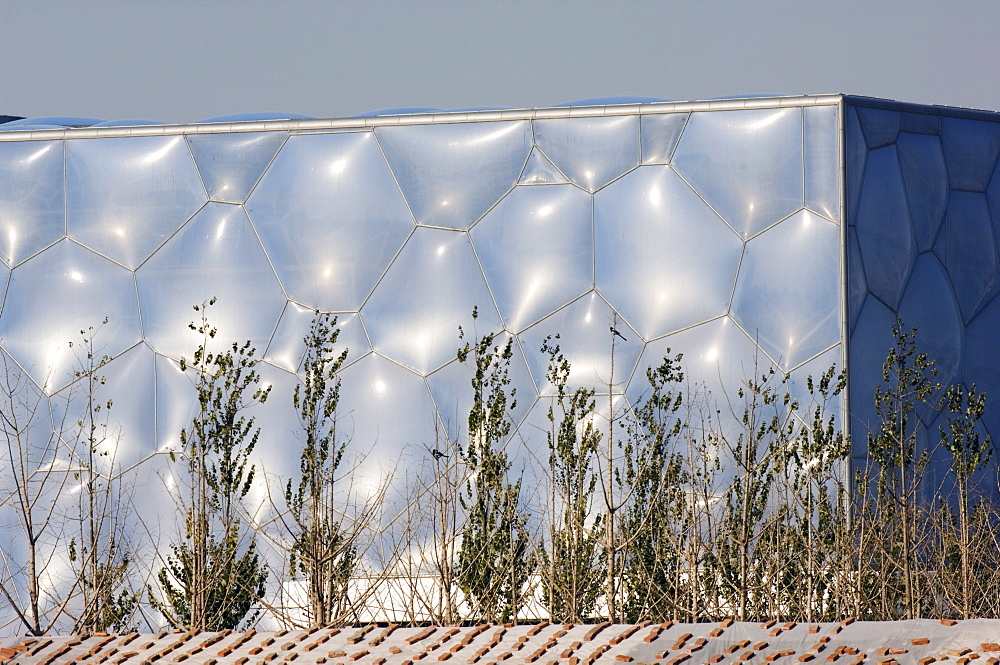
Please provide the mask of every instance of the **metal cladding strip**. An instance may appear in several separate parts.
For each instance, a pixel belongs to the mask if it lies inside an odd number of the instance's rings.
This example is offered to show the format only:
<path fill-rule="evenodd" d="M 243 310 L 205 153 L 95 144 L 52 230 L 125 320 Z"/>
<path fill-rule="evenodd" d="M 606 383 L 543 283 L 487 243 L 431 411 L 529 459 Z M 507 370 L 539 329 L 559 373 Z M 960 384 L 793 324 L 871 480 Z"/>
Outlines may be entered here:
<path fill-rule="evenodd" d="M 330 628 L 275 632 L 219 633 L 164 632 L 153 634 L 25 637 L 5 640 L 0 646 L 0 663 L 22 665 L 55 664 L 72 662 L 129 665 L 183 662 L 198 665 L 249 665 L 261 662 L 357 663 L 361 665 L 402 665 L 419 661 L 459 663 L 537 663 L 547 665 L 598 665 L 628 663 L 716 664 L 720 663 L 793 665 L 803 663 L 930 665 L 935 663 L 965 665 L 996 665 L 1000 660 L 1000 620 L 859 622 L 850 619 L 836 623 L 724 622 L 692 624 L 666 622 L 647 631 L 649 624 L 554 625 L 547 622 L 517 626 L 409 627 L 367 625 L 344 630 Z"/>
<path fill-rule="evenodd" d="M 306 132 L 347 129 L 362 129 L 386 126 L 440 124 L 587 117 L 621 116 L 625 115 L 681 113 L 696 111 L 715 111 L 837 105 L 844 96 L 838 94 L 810 95 L 680 102 L 661 102 L 653 103 L 463 112 L 440 112 L 404 115 L 304 120 L 278 120 L 114 127 L 0 131 L 0 141 L 20 141 L 180 135 L 275 131 Z"/>

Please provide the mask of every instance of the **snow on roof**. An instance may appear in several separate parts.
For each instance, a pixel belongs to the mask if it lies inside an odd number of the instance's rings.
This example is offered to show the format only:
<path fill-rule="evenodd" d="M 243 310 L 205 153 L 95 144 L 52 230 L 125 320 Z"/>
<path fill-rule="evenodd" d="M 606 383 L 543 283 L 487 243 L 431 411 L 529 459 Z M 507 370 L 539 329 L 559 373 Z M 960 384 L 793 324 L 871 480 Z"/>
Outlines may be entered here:
<path fill-rule="evenodd" d="M 928 665 L 932 663 L 991 665 L 1000 662 L 1000 620 L 984 619 L 960 621 L 924 619 L 894 622 L 858 622 L 848 619 L 838 623 L 723 622 L 692 624 L 676 623 L 627 625 L 604 623 L 594 625 L 550 624 L 461 627 L 401 627 L 397 625 L 268 632 L 234 632 L 196 633 L 179 631 L 144 634 L 19 638 L 0 650 L 0 664 L 36 665 L 80 662 L 89 664 L 146 665 L 183 662 L 189 665 L 248 665 L 289 662 L 354 665 L 412 665 L 421 660 L 479 665 L 534 663 L 541 665 L 586 665 L 660 663 L 664 665 L 836 663 L 840 665 Z"/>

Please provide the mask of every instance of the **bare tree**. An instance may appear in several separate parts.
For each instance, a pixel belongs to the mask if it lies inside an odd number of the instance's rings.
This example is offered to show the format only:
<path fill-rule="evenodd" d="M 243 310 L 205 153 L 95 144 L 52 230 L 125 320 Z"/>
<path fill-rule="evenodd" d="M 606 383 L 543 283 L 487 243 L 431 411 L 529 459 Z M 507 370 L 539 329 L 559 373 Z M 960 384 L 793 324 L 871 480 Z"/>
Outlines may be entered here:
<path fill-rule="evenodd" d="M 69 556 L 74 568 L 81 597 L 81 607 L 72 631 L 80 633 L 127 629 L 137 606 L 138 597 L 128 584 L 134 557 L 129 544 L 131 494 L 123 484 L 122 471 L 117 461 L 120 433 L 109 418 L 114 401 L 99 394 L 106 381 L 103 371 L 110 358 L 95 349 L 95 341 L 106 322 L 106 318 L 98 327 L 91 326 L 82 331 L 79 344 L 70 346 L 77 349 L 78 365 L 75 375 L 77 380 L 65 397 L 67 412 L 72 404 L 78 404 L 82 410 L 79 418 L 69 427 L 75 466 L 73 473 L 77 499 L 77 533 L 70 541 Z"/>
<path fill-rule="evenodd" d="M 41 635 L 50 631 L 66 615 L 78 589 L 78 580 L 64 568 L 68 562 L 60 543 L 68 542 L 71 528 L 66 519 L 68 488 L 72 478 L 73 459 L 69 445 L 53 434 L 47 396 L 5 354 L 0 353 L 2 372 L 0 378 L 0 429 L 5 455 L 1 504 L 7 514 L 5 526 L 13 536 L 8 542 L 20 544 L 19 548 L 6 551 L 0 576 L 0 591 L 23 630 L 33 635 Z"/>

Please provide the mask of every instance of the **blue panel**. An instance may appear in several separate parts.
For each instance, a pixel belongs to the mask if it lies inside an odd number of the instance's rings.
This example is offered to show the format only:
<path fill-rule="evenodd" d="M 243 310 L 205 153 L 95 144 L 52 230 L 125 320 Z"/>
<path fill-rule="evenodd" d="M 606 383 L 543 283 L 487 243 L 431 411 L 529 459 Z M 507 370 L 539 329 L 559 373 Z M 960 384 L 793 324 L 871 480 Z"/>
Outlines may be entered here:
<path fill-rule="evenodd" d="M 15 265 L 62 237 L 65 232 L 65 191 L 63 173 L 63 143 L 58 141 L 46 142 L 0 142 L 0 256 L 7 265 Z"/>
<path fill-rule="evenodd" d="M 950 182 L 950 188 L 977 191 L 985 191 L 1000 152 L 1000 123 L 943 117 L 941 121 L 941 136 Z"/>
<path fill-rule="evenodd" d="M 797 109 L 769 109 L 763 110 L 700 112 L 692 114 L 673 158 L 674 167 L 734 229 L 747 239 L 794 212 L 803 206 L 803 154 L 801 111 Z"/>
<path fill-rule="evenodd" d="M 967 385 L 974 385 L 987 393 L 987 406 L 985 417 L 987 426 L 994 436 L 1000 436 L 1000 408 L 997 403 L 1000 398 L 1000 374 L 997 370 L 997 360 L 1000 356 L 1000 296 L 992 300 L 966 329 L 964 380 Z"/>
<path fill-rule="evenodd" d="M 642 157 L 642 164 L 669 163 L 679 140 L 682 131 L 688 119 L 688 114 L 672 113 L 670 114 L 660 114 L 642 115 L 640 121 Z"/>
<path fill-rule="evenodd" d="M 421 125 L 400 127 L 381 127 L 376 130 L 378 140 L 418 224 L 466 230 L 516 183 L 530 151 L 531 133 L 528 121 L 512 122 Z"/>
<path fill-rule="evenodd" d="M 924 113 L 908 112 L 902 114 L 901 131 L 924 134 L 940 135 L 940 116 L 934 113 Z"/>
<path fill-rule="evenodd" d="M 989 186 L 987 190 L 987 198 L 993 224 L 997 245 L 1000 246 L 1000 163 L 998 163 L 993 175 Z"/>
<path fill-rule="evenodd" d="M 839 341 L 841 329 L 840 229 L 837 225 L 803 210 L 748 242 L 733 297 L 732 315 L 783 370 L 788 371 Z"/>
<path fill-rule="evenodd" d="M 860 203 L 856 220 L 856 227 L 870 291 L 890 306 L 895 307 L 901 297 L 904 284 L 915 256 L 904 187 L 894 146 L 871 151 L 868 157 Z"/>
<path fill-rule="evenodd" d="M 868 297 L 863 305 L 860 316 L 850 338 L 848 368 L 850 372 L 849 395 L 850 423 L 853 446 L 853 456 L 864 459 L 867 455 L 867 440 L 870 427 L 876 427 L 874 396 L 875 389 L 883 383 L 882 368 L 888 353 L 896 345 L 892 330 L 896 320 L 895 314 L 875 298 Z"/>
<path fill-rule="evenodd" d="M 847 281 L 848 297 L 847 302 L 849 311 L 848 318 L 850 329 L 853 329 L 859 315 L 868 289 L 860 249 L 855 230 L 852 226 L 848 231 L 848 248 Z"/>
<path fill-rule="evenodd" d="M 484 217 L 471 231 L 472 240 L 506 326 L 510 331 L 517 332 L 586 292 L 593 286 L 593 233 L 591 196 L 571 184 L 533 187 L 517 187 Z"/>
<path fill-rule="evenodd" d="M 534 121 L 534 135 L 536 143 L 563 173 L 581 187 L 593 192 L 639 164 L 639 125 L 637 116 L 621 116 L 619 117 L 571 118 L 540 120 Z"/>
<path fill-rule="evenodd" d="M 897 149 L 908 201 L 918 252 L 926 251 L 933 246 L 943 218 L 948 192 L 948 178 L 939 138 L 935 136 L 902 133 L 899 138 Z"/>
<path fill-rule="evenodd" d="M 949 198 L 948 208 L 944 227 L 935 250 L 948 272 L 965 321 L 971 320 L 979 307 L 994 290 L 997 283 L 997 249 L 985 194 L 965 192 L 953 192 Z"/>
<path fill-rule="evenodd" d="M 853 223 L 861 196 L 861 184 L 864 176 L 867 148 L 855 108 L 847 107 L 845 111 L 845 185 L 848 220 Z"/>
<path fill-rule="evenodd" d="M 899 314 L 905 327 L 918 329 L 917 341 L 920 349 L 934 361 L 937 369 L 937 380 L 946 386 L 956 380 L 961 380 L 959 373 L 963 349 L 963 329 L 962 318 L 946 273 L 932 253 L 919 256 L 899 309 Z M 922 412 L 925 424 L 929 424 L 927 412 Z"/>
<path fill-rule="evenodd" d="M 290 298 L 310 307 L 324 311 L 353 311 L 359 308 L 415 226 L 413 220 L 371 132 L 319 135 L 297 135 L 289 139 L 247 203 L 247 209 L 269 257 Z"/>
<path fill-rule="evenodd" d="M 869 150 L 875 149 L 889 145 L 895 142 L 900 129 L 901 121 L 901 112 L 860 106 L 857 109 L 858 118 Z"/>
<path fill-rule="evenodd" d="M 727 313 L 734 282 L 742 251 L 742 241 L 671 168 L 663 166 L 642 166 L 595 195 L 596 287 L 645 339 L 652 339 Z"/>

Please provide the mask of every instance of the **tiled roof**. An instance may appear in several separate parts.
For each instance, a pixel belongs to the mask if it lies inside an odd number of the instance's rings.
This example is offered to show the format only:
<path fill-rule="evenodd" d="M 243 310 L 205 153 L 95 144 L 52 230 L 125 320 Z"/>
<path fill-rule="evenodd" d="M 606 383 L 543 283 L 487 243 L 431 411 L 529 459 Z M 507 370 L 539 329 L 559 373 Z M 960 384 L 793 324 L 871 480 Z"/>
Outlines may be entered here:
<path fill-rule="evenodd" d="M 690 624 L 677 623 L 625 625 L 618 624 L 574 625 L 550 624 L 459 627 L 400 627 L 396 625 L 267 632 L 172 633 L 13 638 L 0 645 L 0 663 L 26 665 L 71 663 L 130 665 L 181 663 L 188 665 L 255 665 L 259 663 L 303 663 L 355 665 L 413 665 L 421 660 L 452 665 L 510 665 L 529 662 L 541 665 L 586 665 L 659 663 L 663 665 L 835 663 L 839 665 L 928 665 L 935 663 L 990 665 L 1000 662 L 1000 620 L 857 622 L 849 619 L 839 623 L 763 623 L 733 622 Z"/>

